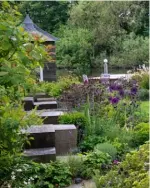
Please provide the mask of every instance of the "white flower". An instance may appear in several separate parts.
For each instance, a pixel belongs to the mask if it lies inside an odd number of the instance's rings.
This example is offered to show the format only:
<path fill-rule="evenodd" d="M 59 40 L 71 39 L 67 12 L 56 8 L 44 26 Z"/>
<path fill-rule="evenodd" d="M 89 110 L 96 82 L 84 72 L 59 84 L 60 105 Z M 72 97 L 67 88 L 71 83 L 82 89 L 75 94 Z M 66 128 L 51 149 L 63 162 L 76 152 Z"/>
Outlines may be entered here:
<path fill-rule="evenodd" d="M 14 175 L 15 173 L 13 170 L 11 174 Z"/>
<path fill-rule="evenodd" d="M 9 188 L 11 188 L 11 185 L 9 184 L 6 186 Z"/>
<path fill-rule="evenodd" d="M 25 180 L 24 183 L 26 186 L 28 184 Z"/>
<path fill-rule="evenodd" d="M 12 36 L 11 39 L 11 40 L 16 41 L 17 40 L 16 37 Z"/>
<path fill-rule="evenodd" d="M 18 169 L 15 171 L 19 172 L 22 172 L 22 169 Z"/>
<path fill-rule="evenodd" d="M 32 177 L 30 177 L 30 180 L 34 180 L 34 178 Z"/>
<path fill-rule="evenodd" d="M 30 178 L 29 177 L 28 184 L 32 183 L 31 182 Z"/>
<path fill-rule="evenodd" d="M 13 180 L 17 179 L 16 178 L 15 175 L 12 175 L 11 178 Z"/>

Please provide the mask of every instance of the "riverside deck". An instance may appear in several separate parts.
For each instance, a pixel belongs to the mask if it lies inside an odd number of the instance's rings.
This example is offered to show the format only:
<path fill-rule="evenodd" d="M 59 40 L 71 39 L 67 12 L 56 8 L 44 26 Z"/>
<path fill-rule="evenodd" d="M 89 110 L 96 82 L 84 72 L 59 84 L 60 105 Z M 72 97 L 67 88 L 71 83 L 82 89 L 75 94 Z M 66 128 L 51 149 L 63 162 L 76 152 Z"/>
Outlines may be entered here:
<path fill-rule="evenodd" d="M 126 79 L 127 79 L 131 78 L 132 74 L 109 74 L 109 77 L 100 76 L 98 77 L 89 77 L 89 80 L 100 80 L 106 78 L 107 78 L 111 81 L 115 81 L 121 78 Z"/>

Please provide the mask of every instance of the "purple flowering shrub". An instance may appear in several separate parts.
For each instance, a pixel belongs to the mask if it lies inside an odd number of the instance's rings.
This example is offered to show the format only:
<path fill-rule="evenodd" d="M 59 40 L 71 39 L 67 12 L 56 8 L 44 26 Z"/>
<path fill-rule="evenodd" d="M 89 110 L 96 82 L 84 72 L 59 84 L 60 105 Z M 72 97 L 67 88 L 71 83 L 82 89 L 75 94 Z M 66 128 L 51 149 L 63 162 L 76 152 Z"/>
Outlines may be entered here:
<path fill-rule="evenodd" d="M 126 127 L 126 128 L 131 127 L 135 124 L 134 121 L 136 117 L 134 113 L 134 112 L 138 110 L 139 103 L 138 100 L 138 89 L 139 87 L 136 81 L 137 80 L 129 80 L 129 81 L 121 79 L 116 82 L 109 84 L 107 83 L 109 82 L 101 82 L 91 81 L 85 84 L 73 84 L 68 90 L 64 91 L 62 95 L 58 99 L 60 106 L 64 106 L 71 110 L 75 109 L 79 110 L 83 110 L 83 105 L 84 107 L 87 102 L 89 103 L 89 107 L 90 115 L 92 116 L 94 115 L 105 118 L 113 118 L 113 119 L 116 123 Z"/>
<path fill-rule="evenodd" d="M 137 80 L 125 80 L 121 79 L 116 82 L 109 85 L 109 101 L 113 108 L 114 113 L 113 114 L 114 122 L 115 120 L 117 124 L 118 122 L 122 127 L 123 125 L 127 128 L 134 126 L 135 122 L 134 122 L 137 117 L 136 116 L 135 112 L 138 111 L 139 103 L 138 95 L 138 91 L 139 87 L 136 81 Z"/>
<path fill-rule="evenodd" d="M 101 84 L 98 82 L 94 83 L 78 84 L 73 84 L 68 90 L 64 91 L 62 95 L 58 99 L 59 104 L 63 107 L 64 105 L 70 110 L 75 109 L 73 108 L 80 109 L 81 109 L 81 107 L 87 103 L 87 98 L 89 98 L 90 105 L 90 109 L 94 107 L 94 104 L 95 102 L 101 104 L 108 101 L 105 96 L 105 87 Z"/>

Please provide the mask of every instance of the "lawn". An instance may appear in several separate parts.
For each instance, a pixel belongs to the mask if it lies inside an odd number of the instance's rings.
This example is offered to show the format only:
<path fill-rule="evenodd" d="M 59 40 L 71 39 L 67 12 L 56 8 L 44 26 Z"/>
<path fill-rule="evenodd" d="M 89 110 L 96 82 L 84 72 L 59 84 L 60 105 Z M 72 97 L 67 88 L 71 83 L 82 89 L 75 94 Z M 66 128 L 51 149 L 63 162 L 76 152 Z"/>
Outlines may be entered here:
<path fill-rule="evenodd" d="M 149 101 L 142 101 L 141 106 L 141 107 L 142 112 L 146 112 L 144 113 L 149 114 Z"/>

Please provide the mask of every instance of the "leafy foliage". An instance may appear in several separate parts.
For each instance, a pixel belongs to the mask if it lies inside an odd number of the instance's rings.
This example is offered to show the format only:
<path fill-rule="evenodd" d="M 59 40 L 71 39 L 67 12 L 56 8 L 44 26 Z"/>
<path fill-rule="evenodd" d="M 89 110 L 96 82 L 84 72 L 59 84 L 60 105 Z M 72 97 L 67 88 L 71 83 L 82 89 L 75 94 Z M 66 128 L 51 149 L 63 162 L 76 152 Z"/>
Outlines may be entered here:
<path fill-rule="evenodd" d="M 140 68 L 136 69 L 138 70 L 134 72 L 132 77 L 138 81 L 140 88 L 149 90 L 149 68 L 144 66 L 146 65 L 145 64 L 141 66 L 138 67 Z"/>
<path fill-rule="evenodd" d="M 113 66 L 117 65 L 121 67 L 122 66 L 131 67 L 141 65 L 139 64 L 147 62 L 146 63 L 147 65 L 148 59 L 148 49 L 147 51 L 148 45 L 148 37 L 138 36 L 137 36 L 133 33 L 131 33 L 131 34 L 125 37 L 121 47 L 121 50 L 116 51 L 113 56 L 113 53 L 110 58 L 111 59 L 111 63 Z"/>
<path fill-rule="evenodd" d="M 26 80 L 31 78 L 35 79 L 34 75 L 34 70 L 37 66 L 41 65 L 42 67 L 42 63 L 49 57 L 43 45 L 41 45 L 40 40 L 35 41 L 33 45 L 32 43 L 33 39 L 32 35 L 29 36 L 20 25 L 19 27 L 18 25 L 20 21 L 20 14 L 17 10 L 16 6 L 11 5 L 7 2 L 1 2 L 2 6 L 1 10 L 0 11 L 0 34 L 2 41 L 1 39 L 0 46 L 1 46 L 0 51 L 0 84 L 6 86 L 4 87 L 9 87 L 13 86 L 15 89 L 15 93 L 21 87 L 24 91 L 27 90 L 27 85 Z"/>
<path fill-rule="evenodd" d="M 23 110 L 22 106 L 19 105 L 15 106 L 17 104 L 7 104 L 6 107 L 2 106 L 1 105 L 0 111 L 1 109 L 1 114 L 0 133 L 0 146 L 1 150 L 0 155 L 0 175 L 1 179 L 2 177 L 5 172 L 9 173 L 9 168 L 13 165 L 17 158 L 23 157 L 21 155 L 23 149 L 24 143 L 28 141 L 27 139 L 27 135 L 23 135 L 21 134 L 21 130 L 26 128 L 28 126 L 32 125 L 36 122 L 37 124 L 41 124 L 43 122 L 32 112 L 28 117 Z M 4 177 L 7 176 L 6 173 Z"/>
<path fill-rule="evenodd" d="M 107 56 L 112 66 L 123 67 L 121 66 L 127 67 L 136 66 L 142 63 L 148 64 L 148 51 L 149 15 L 148 2 L 146 1 L 130 2 L 132 1 L 124 2 L 123 1 L 117 2 L 114 1 L 110 2 L 85 2 L 81 1 L 77 2 L 69 2 L 55 1 L 53 2 L 18 2 L 19 6 L 22 13 L 29 12 L 31 17 L 35 23 L 48 32 L 54 32 L 60 39 L 57 43 L 57 65 L 60 67 L 66 67 L 73 68 L 75 73 L 79 74 L 84 73 L 90 73 L 90 69 L 93 67 L 98 67 L 103 65 L 103 59 Z"/>
<path fill-rule="evenodd" d="M 110 143 L 117 149 L 117 157 L 115 157 L 119 160 L 121 160 L 124 156 L 126 153 L 130 151 L 128 143 L 119 142 L 121 141 L 117 138 L 115 138 L 113 142 Z"/>
<path fill-rule="evenodd" d="M 59 117 L 59 123 L 64 124 L 73 124 L 77 126 L 77 128 L 80 128 L 84 130 L 87 125 L 88 127 L 88 121 L 84 114 L 79 112 L 75 112 L 71 113 L 68 113 L 63 115 Z"/>
<path fill-rule="evenodd" d="M 34 92 L 44 92 L 50 96 L 53 97 L 59 97 L 65 90 L 69 88 L 74 84 L 80 83 L 79 82 L 79 81 L 78 77 L 70 76 L 63 76 L 65 77 L 60 77 L 57 82 L 42 82 L 36 85 L 35 84 L 34 90 L 31 91 Z"/>
<path fill-rule="evenodd" d="M 83 160 L 81 155 L 81 157 L 77 155 L 78 156 L 71 155 L 67 157 L 66 164 L 69 165 L 71 174 L 72 174 L 73 178 L 78 177 L 80 177 L 80 175 L 82 172 L 83 167 L 84 169 L 83 164 Z"/>
<path fill-rule="evenodd" d="M 61 39 L 58 43 L 58 58 L 59 66 L 71 67 L 71 66 L 81 73 L 89 73 L 90 67 L 98 67 L 103 65 L 103 59 L 107 56 L 109 60 L 110 65 L 120 67 L 124 66 L 129 67 L 138 65 L 144 63 L 148 64 L 148 37 L 147 33 L 148 23 L 148 2 L 85 2 L 81 1 L 77 3 L 73 3 L 70 12 L 70 17 L 66 25 L 58 30 L 58 35 Z"/>
<path fill-rule="evenodd" d="M 141 188 L 148 187 L 148 160 L 149 162 L 148 155 L 148 143 L 139 147 L 141 148 L 137 151 L 132 151 L 132 152 L 127 154 L 125 160 L 122 162 L 116 167 L 110 171 L 104 176 L 101 176 L 97 174 L 94 179 L 98 188 L 107 187 L 118 188 L 120 187 L 125 188 L 132 187 L 137 188 Z"/>
<path fill-rule="evenodd" d="M 36 24 L 43 29 L 48 32 L 52 33 L 59 28 L 61 24 L 65 24 L 69 16 L 68 14 L 69 8 L 69 2 L 57 1 L 34 2 L 29 2 L 23 1 L 25 2 L 19 2 L 19 10 L 25 15 L 26 11 L 30 15 L 34 22 Z"/>
<path fill-rule="evenodd" d="M 19 164 L 15 164 L 8 169 L 10 170 L 6 173 L 10 176 L 1 178 L 0 183 L 4 182 L 3 181 L 3 180 L 7 180 L 7 185 L 11 185 L 13 187 L 17 187 L 19 186 L 24 187 L 28 187 L 39 188 L 42 186 L 46 187 L 47 188 L 59 187 L 63 187 L 68 185 L 71 184 L 71 177 L 72 175 L 70 171 L 69 166 L 64 163 L 58 161 L 56 162 L 51 162 L 48 164 L 40 164 L 29 161 L 23 160 L 25 161 L 19 161 L 18 160 Z"/>
<path fill-rule="evenodd" d="M 143 144 L 147 141 L 148 141 L 149 137 L 149 124 L 147 123 L 140 123 L 134 128 L 133 139 L 132 141 L 134 146 L 135 147 L 139 146 Z"/>
<path fill-rule="evenodd" d="M 85 130 L 89 123 L 88 120 L 83 113 L 79 112 L 75 112 L 71 113 L 68 113 L 63 115 L 59 117 L 59 123 L 62 124 L 74 124 L 76 127 L 78 131 L 78 143 L 82 141 L 80 140 L 83 140 Z"/>
<path fill-rule="evenodd" d="M 17 9 L 14 2 L 8 2 L 0 2 L 0 61 L 0 100 L 0 177 L 7 177 L 9 173 L 10 167 L 12 167 L 16 160 L 20 160 L 23 149 L 23 145 L 27 140 L 27 135 L 21 135 L 21 130 L 26 128 L 35 123 L 40 124 L 43 122 L 35 115 L 34 111 L 27 115 L 23 109 L 23 104 L 22 106 L 21 101 L 27 91 L 34 82 L 35 82 L 34 71 L 35 68 L 43 63 L 48 57 L 46 52 L 44 46 L 41 45 L 40 40 L 36 41 L 32 44 L 33 37 L 28 35 L 23 29 L 22 27 L 18 26 L 20 23 L 20 14 Z"/>
<path fill-rule="evenodd" d="M 81 75 L 79 74 L 89 73 L 89 71 L 91 67 L 91 54 L 92 46 L 90 42 L 91 38 L 91 36 L 90 32 L 86 29 L 74 29 L 65 28 L 67 29 L 61 28 L 59 32 L 61 33 L 61 40 L 56 43 L 57 47 L 56 49 L 57 55 L 57 59 L 58 59 L 57 63 L 59 67 L 67 67 L 73 69 L 75 73 Z"/>
<path fill-rule="evenodd" d="M 86 136 L 82 142 L 81 142 L 79 146 L 81 151 L 83 152 L 87 152 L 93 150 L 95 146 L 96 145 L 100 143 L 102 143 L 108 140 L 104 137 L 96 136 L 97 135 L 92 135 L 90 136 Z"/>
<path fill-rule="evenodd" d="M 97 144 L 94 148 L 95 151 L 98 151 L 96 150 L 101 151 L 105 153 L 107 153 L 113 158 L 111 159 L 115 159 L 115 158 L 117 154 L 117 150 L 116 149 L 112 144 L 108 143 L 104 142 L 106 143 Z"/>
<path fill-rule="evenodd" d="M 139 99 L 143 101 L 145 101 L 149 99 L 149 90 L 145 89 L 140 89 L 139 92 Z"/>
<path fill-rule="evenodd" d="M 83 159 L 83 163 L 86 167 L 87 170 L 83 171 L 83 174 L 87 174 L 85 175 L 90 177 L 94 174 L 94 170 L 96 170 L 96 169 L 100 171 L 109 168 L 109 166 L 111 163 L 111 158 L 109 154 L 101 152 L 102 151 L 97 151 L 95 152 L 91 152 L 87 153 L 85 157 Z"/>

